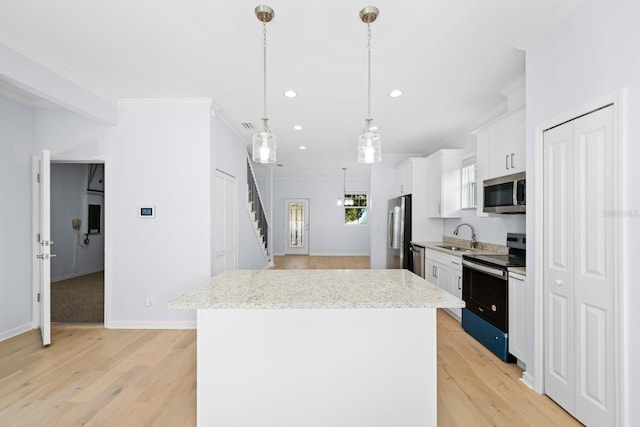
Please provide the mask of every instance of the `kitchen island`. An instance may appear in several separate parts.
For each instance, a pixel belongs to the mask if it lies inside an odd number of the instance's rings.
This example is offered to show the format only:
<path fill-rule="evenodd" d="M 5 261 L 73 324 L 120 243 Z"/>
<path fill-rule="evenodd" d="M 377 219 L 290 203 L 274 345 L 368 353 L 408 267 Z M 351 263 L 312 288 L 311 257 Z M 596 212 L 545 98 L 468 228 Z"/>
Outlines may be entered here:
<path fill-rule="evenodd" d="M 228 271 L 214 277 L 207 283 L 170 302 L 169 307 L 177 309 L 197 309 L 197 417 L 199 426 L 436 426 L 436 308 L 464 307 L 464 302 L 406 270 L 260 270 L 256 271 Z"/>

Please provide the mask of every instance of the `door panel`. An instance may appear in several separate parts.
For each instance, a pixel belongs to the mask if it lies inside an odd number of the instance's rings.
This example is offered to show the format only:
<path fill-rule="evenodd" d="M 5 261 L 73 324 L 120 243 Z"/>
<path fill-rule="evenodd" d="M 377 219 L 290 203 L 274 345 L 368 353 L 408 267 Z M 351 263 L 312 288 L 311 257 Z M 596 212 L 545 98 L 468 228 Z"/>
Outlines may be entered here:
<path fill-rule="evenodd" d="M 237 200 L 236 196 L 237 192 L 236 178 L 216 169 L 215 182 L 214 221 L 215 239 L 214 257 L 215 257 L 213 275 L 218 274 L 226 270 L 232 270 L 237 268 Z"/>
<path fill-rule="evenodd" d="M 575 120 L 574 127 L 575 172 L 577 178 L 575 199 L 576 215 L 575 303 L 580 309 L 580 315 L 576 317 L 576 347 L 582 355 L 576 359 L 576 418 L 589 425 L 615 425 L 614 382 L 615 339 L 614 316 L 614 249 L 613 178 L 614 174 L 612 149 L 613 135 L 613 117 L 612 108 L 608 107 Z"/>
<path fill-rule="evenodd" d="M 548 303 L 549 311 L 548 349 L 549 357 L 547 364 L 547 368 L 549 372 L 554 378 L 554 380 L 566 387 L 572 382 L 572 374 L 568 368 L 574 364 L 569 362 L 569 354 L 567 333 L 568 333 L 568 304 L 566 296 L 550 293 L 550 299 Z"/>
<path fill-rule="evenodd" d="M 573 224 L 574 207 L 570 194 L 573 187 L 573 127 L 560 126 L 544 133 L 544 192 L 545 196 L 544 211 L 544 268 L 545 318 L 545 393 L 571 413 L 575 408 L 574 389 L 574 313 L 573 302 L 574 298 L 573 245 Z"/>
<path fill-rule="evenodd" d="M 580 363 L 579 382 L 582 386 L 579 392 L 582 398 L 602 408 L 606 408 L 606 334 L 606 311 L 582 303 L 580 309 L 581 325 L 583 325 L 581 333 L 582 348 L 579 349 L 582 356 Z"/>
<path fill-rule="evenodd" d="M 50 288 L 51 284 L 50 273 L 51 260 L 52 256 L 51 252 L 50 227 L 50 154 L 48 150 L 43 150 L 38 157 L 38 165 L 37 177 L 39 197 L 39 229 L 38 236 L 39 250 L 35 260 L 38 264 L 39 278 L 40 326 L 43 346 L 51 345 L 51 293 Z"/>
<path fill-rule="evenodd" d="M 285 199 L 285 213 L 287 221 L 285 228 L 285 254 L 309 254 L 309 203 L 308 199 Z"/>

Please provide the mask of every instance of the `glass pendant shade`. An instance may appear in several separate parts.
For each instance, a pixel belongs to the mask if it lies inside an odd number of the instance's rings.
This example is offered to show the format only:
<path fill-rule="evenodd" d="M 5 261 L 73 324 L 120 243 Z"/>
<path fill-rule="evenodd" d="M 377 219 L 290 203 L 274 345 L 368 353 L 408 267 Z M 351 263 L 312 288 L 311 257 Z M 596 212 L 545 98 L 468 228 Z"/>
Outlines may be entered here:
<path fill-rule="evenodd" d="M 377 163 L 381 161 L 381 135 L 367 127 L 363 133 L 359 136 L 358 145 L 358 162 L 365 164 Z"/>
<path fill-rule="evenodd" d="M 264 131 L 253 134 L 252 158 L 254 162 L 268 164 L 276 162 L 276 136 L 267 131 Z"/>

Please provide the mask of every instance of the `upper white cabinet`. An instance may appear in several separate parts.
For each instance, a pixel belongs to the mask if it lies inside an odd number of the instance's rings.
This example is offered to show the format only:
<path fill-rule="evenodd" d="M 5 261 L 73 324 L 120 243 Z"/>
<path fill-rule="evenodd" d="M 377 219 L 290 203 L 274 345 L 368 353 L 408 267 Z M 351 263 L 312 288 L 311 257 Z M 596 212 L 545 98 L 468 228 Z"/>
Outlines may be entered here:
<path fill-rule="evenodd" d="M 501 92 L 507 99 L 507 113 L 489 122 L 473 132 L 476 136 L 477 145 L 476 150 L 477 165 L 476 176 L 478 185 L 477 198 L 477 216 L 489 216 L 483 212 L 483 181 L 489 179 L 526 171 L 525 157 L 526 147 L 525 80 L 523 76 Z"/>
<path fill-rule="evenodd" d="M 525 152 L 526 148 L 525 113 L 524 107 L 516 112 L 510 113 L 500 119 L 492 126 L 488 130 L 488 155 L 489 163 L 487 169 L 488 174 L 486 179 L 517 173 L 525 171 Z"/>
<path fill-rule="evenodd" d="M 462 161 L 462 150 L 456 149 L 444 149 L 438 151 L 427 158 L 427 203 L 428 215 L 432 218 L 453 218 L 460 217 L 461 213 L 461 183 L 460 172 Z"/>
<path fill-rule="evenodd" d="M 414 193 L 414 190 L 420 193 L 421 189 L 420 186 L 426 182 L 427 166 L 427 158 L 422 157 L 420 158 L 408 158 L 396 167 L 396 195 L 400 196 Z M 415 184 L 419 184 L 416 187 Z"/>
<path fill-rule="evenodd" d="M 396 181 L 395 196 L 402 196 L 411 194 L 412 229 L 411 240 L 432 241 L 440 240 L 443 234 L 443 220 L 430 217 L 428 213 L 428 206 L 429 202 L 428 195 L 428 166 L 429 160 L 425 157 L 418 157 L 407 159 L 396 167 Z"/>

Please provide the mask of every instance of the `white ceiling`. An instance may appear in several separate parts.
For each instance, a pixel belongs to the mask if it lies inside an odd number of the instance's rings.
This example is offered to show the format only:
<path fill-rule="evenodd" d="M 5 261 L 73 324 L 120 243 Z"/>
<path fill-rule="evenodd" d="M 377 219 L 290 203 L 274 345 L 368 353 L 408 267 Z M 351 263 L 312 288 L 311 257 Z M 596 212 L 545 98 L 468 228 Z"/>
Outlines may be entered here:
<path fill-rule="evenodd" d="M 85 1 L 0 0 L 0 41 L 106 99 L 114 102 L 122 98 L 212 98 L 220 114 L 250 143 L 252 131 L 242 128 L 241 123 L 250 122 L 258 129 L 262 115 L 262 25 L 252 12 L 260 0 L 135 0 Z M 525 73 L 524 47 L 577 7 L 582 0 L 375 0 L 371 3 L 381 10 L 377 21 L 372 24 L 372 116 L 383 138 L 383 159 L 385 153 L 428 153 L 451 137 L 473 129 L 505 103 L 500 91 Z M 367 29 L 357 16 L 360 9 L 369 4 L 350 0 L 300 1 L 266 0 L 275 11 L 275 19 L 268 26 L 268 106 L 271 129 L 278 139 L 276 176 L 342 176 L 342 167 L 347 167 L 349 176 L 366 176 L 370 167 L 357 165 L 355 145 L 366 115 L 366 55 Z M 286 89 L 294 89 L 299 95 L 292 100 L 281 96 Z M 398 99 L 387 96 L 392 89 L 401 89 L 405 94 Z M 300 132 L 291 129 L 296 123 L 305 127 Z"/>

